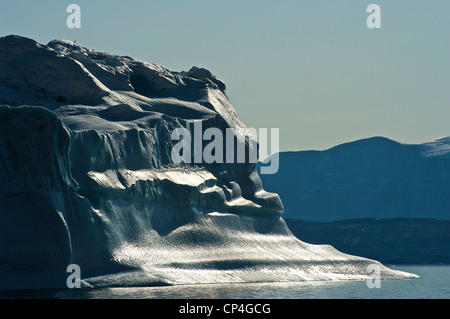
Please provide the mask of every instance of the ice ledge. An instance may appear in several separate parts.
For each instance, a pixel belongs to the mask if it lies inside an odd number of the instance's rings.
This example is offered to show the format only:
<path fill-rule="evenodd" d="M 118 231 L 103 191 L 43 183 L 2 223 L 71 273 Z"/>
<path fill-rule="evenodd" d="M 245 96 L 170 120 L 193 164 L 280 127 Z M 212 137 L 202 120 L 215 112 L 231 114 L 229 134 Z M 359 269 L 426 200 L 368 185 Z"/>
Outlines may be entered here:
<path fill-rule="evenodd" d="M 86 174 L 91 181 L 87 187 L 82 187 L 77 191 L 85 197 L 118 198 L 142 202 L 149 204 L 171 206 L 197 207 L 207 211 L 213 211 L 266 216 L 278 216 L 283 212 L 267 208 L 243 197 L 239 185 L 234 182 L 230 182 L 228 187 L 224 185 L 219 186 L 217 178 L 210 172 L 203 168 L 192 168 L 143 169 L 134 171 L 126 169 L 110 170 L 99 172 L 90 171 Z M 262 190 L 255 194 L 261 198 L 269 197 L 272 195 Z"/>

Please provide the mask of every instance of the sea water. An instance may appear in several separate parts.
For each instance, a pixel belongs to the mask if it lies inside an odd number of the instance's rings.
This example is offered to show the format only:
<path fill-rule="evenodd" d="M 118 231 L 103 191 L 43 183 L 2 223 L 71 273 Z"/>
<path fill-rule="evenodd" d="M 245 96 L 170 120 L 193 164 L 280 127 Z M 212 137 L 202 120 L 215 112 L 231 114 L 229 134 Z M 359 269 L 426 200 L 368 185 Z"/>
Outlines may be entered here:
<path fill-rule="evenodd" d="M 417 274 L 421 279 L 381 280 L 379 288 L 370 288 L 366 281 L 332 281 L 310 282 L 258 283 L 246 283 L 199 285 L 168 286 L 160 287 L 137 287 L 94 289 L 74 289 L 58 291 L 10 292 L 0 292 L 0 298 L 44 298 L 71 299 L 75 298 L 88 299 L 362 299 L 450 299 L 450 265 L 386 265 L 390 268 Z"/>

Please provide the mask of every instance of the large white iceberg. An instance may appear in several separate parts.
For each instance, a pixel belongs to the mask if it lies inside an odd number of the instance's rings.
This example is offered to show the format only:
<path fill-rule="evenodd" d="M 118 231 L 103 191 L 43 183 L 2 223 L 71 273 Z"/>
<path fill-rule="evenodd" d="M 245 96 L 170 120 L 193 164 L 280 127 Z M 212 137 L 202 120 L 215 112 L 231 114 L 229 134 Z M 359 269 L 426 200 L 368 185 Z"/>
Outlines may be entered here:
<path fill-rule="evenodd" d="M 0 180 L 0 289 L 17 289 L 66 287 L 67 265 L 79 264 L 84 285 L 95 287 L 240 282 L 366 279 L 370 275 L 366 267 L 376 263 L 381 269 L 381 278 L 409 278 L 415 275 L 391 270 L 372 260 L 344 254 L 327 245 L 311 245 L 300 241 L 293 236 L 281 217 L 283 206 L 278 195 L 264 191 L 254 163 L 173 164 L 170 151 L 176 142 L 171 139 L 171 132 L 176 128 L 192 129 L 194 121 L 201 121 L 203 129 L 214 127 L 221 129 L 234 128 L 239 132 L 246 130 L 226 96 L 225 85 L 207 70 L 195 67 L 187 72 L 172 72 L 163 67 L 125 56 L 118 56 L 86 49 L 75 42 L 56 40 L 42 46 L 33 40 L 17 36 L 8 36 L 0 39 Z"/>

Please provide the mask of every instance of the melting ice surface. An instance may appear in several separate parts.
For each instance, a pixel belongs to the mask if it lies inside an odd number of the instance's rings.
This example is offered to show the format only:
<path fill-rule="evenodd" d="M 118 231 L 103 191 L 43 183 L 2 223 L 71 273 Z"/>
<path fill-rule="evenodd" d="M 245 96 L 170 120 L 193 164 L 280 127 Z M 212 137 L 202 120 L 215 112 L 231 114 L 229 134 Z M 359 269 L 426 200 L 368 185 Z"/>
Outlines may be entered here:
<path fill-rule="evenodd" d="M 132 58 L 93 51 L 71 41 L 55 40 L 44 46 L 24 37 L 9 36 L 0 38 L 0 166 L 0 289 L 58 288 L 66 286 L 68 264 L 80 265 L 83 285 L 89 287 L 112 287 L 245 282 L 275 282 L 346 279 L 367 279 L 367 266 L 374 263 L 380 266 L 382 278 L 412 278 L 416 275 L 389 269 L 374 261 L 344 254 L 327 245 L 310 245 L 299 240 L 291 234 L 281 216 L 283 206 L 277 194 L 266 192 L 252 163 L 208 163 L 172 165 L 170 153 L 175 142 L 170 139 L 174 128 L 192 129 L 194 121 L 202 121 L 202 127 L 233 128 L 237 134 L 246 130 L 226 96 L 225 85 L 207 70 L 194 67 L 187 72 L 173 72 L 159 66 Z"/>

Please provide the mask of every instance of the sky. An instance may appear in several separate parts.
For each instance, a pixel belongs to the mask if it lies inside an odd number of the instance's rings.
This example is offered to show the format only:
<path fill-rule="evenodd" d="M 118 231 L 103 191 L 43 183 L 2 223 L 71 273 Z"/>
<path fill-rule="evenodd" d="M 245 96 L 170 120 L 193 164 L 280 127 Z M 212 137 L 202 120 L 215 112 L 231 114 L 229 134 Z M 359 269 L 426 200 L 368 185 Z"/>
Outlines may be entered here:
<path fill-rule="evenodd" d="M 0 0 L 0 36 L 15 34 L 31 38 L 44 45 L 54 39 L 75 40 L 84 46 L 95 50 L 130 56 L 161 65 L 173 71 L 189 70 L 193 65 L 206 68 L 227 84 L 227 94 L 242 121 L 250 128 L 280 128 L 280 150 L 323 150 L 339 144 L 373 136 L 383 136 L 405 143 L 412 143 L 450 135 L 450 0 L 388 0 L 384 1 L 340 0 L 192 0 L 128 1 L 101 0 L 91 1 L 71 0 Z M 81 28 L 68 29 L 66 7 L 73 2 L 81 7 Z M 372 3 L 379 4 L 381 29 L 367 28 L 367 6 Z"/>

